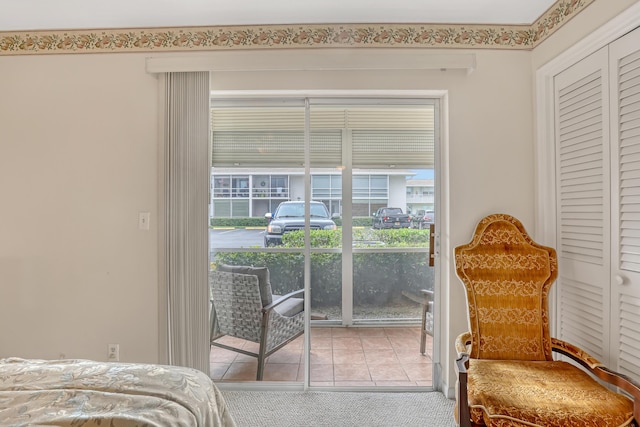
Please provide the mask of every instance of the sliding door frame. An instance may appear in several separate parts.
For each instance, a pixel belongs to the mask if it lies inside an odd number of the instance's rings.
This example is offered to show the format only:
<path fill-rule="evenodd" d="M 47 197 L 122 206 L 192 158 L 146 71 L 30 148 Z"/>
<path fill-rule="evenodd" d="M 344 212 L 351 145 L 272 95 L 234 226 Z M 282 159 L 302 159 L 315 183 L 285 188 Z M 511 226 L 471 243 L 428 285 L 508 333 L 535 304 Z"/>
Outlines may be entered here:
<path fill-rule="evenodd" d="M 440 271 L 442 267 L 440 263 L 440 228 L 447 224 L 446 217 L 448 213 L 448 195 L 444 192 L 446 187 L 441 184 L 446 181 L 443 174 L 442 160 L 447 158 L 447 149 L 441 153 L 445 134 L 446 116 L 445 112 L 447 95 L 445 91 L 310 91 L 306 92 L 292 91 L 211 91 L 211 99 L 219 105 L 267 106 L 274 103 L 279 106 L 304 106 L 305 110 L 304 189 L 306 210 L 305 214 L 304 283 L 305 295 L 310 295 L 310 263 L 309 202 L 311 198 L 311 185 L 310 124 L 310 107 L 321 105 L 434 105 L 435 109 L 434 117 L 435 131 L 434 139 L 435 201 L 436 216 L 438 223 L 435 239 L 436 268 L 435 281 L 436 299 L 434 308 L 433 389 L 439 389 L 442 369 L 440 362 L 440 316 L 441 296 Z M 353 322 L 353 270 L 351 262 L 353 258 L 352 237 L 350 233 L 343 233 L 342 247 L 339 251 L 348 264 L 343 266 L 342 279 L 342 325 L 351 326 Z M 350 141 L 343 145 L 342 173 L 343 199 L 343 216 L 351 214 L 352 198 L 352 186 L 351 179 L 353 170 Z M 304 333 L 304 360 L 305 370 L 303 390 L 345 391 L 345 387 L 310 387 L 310 333 Z M 274 385 L 251 384 L 249 388 L 299 389 L 299 384 Z M 310 298 L 305 297 L 305 331 L 310 331 L 311 311 Z M 416 391 L 416 387 L 406 387 L 407 391 Z M 393 390 L 400 391 L 401 387 Z"/>

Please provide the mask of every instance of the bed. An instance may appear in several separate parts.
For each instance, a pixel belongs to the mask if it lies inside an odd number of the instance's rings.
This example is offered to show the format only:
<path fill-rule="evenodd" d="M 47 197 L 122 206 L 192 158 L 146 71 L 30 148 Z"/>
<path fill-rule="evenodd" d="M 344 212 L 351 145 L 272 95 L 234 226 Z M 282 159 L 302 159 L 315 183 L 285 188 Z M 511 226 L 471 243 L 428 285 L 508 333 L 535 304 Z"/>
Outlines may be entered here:
<path fill-rule="evenodd" d="M 82 360 L 39 360 L 16 358 L 0 359 L 0 426 L 105 426 L 114 427 L 149 426 L 193 427 L 236 426 L 220 392 L 207 375 L 197 370 L 181 367 L 150 364 L 110 363 Z"/>

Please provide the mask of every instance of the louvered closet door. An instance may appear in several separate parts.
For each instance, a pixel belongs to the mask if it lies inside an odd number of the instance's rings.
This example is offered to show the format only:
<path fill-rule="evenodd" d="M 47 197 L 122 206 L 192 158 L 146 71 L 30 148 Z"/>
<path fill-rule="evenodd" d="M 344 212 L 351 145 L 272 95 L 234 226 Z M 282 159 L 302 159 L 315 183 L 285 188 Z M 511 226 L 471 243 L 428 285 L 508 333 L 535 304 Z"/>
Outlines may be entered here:
<path fill-rule="evenodd" d="M 612 228 L 614 236 L 612 247 L 612 331 L 611 342 L 612 356 L 618 363 L 618 370 L 640 381 L 640 48 L 640 30 L 636 30 L 610 45 L 610 66 L 612 101 L 611 106 L 612 181 L 617 184 L 612 187 Z"/>
<path fill-rule="evenodd" d="M 579 346 L 604 362 L 609 361 L 610 245 L 610 214 L 608 96 L 607 52 L 606 48 L 595 53 L 558 75 L 554 80 L 556 125 L 557 191 L 559 277 L 557 283 L 557 301 L 556 336 Z"/>

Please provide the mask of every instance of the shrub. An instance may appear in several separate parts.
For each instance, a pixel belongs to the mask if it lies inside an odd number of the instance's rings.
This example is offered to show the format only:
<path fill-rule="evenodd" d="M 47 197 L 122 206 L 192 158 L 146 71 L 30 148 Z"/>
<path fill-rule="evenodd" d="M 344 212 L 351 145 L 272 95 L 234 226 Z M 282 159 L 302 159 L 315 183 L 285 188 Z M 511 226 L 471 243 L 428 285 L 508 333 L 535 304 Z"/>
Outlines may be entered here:
<path fill-rule="evenodd" d="M 406 290 L 418 295 L 421 288 L 433 289 L 434 281 L 433 268 L 428 266 L 428 252 L 384 252 L 385 247 L 394 247 L 427 246 L 429 241 L 429 231 L 408 229 L 384 230 L 359 229 L 354 231 L 354 239 L 358 236 L 361 245 L 373 241 L 385 243 L 378 251 L 354 254 L 354 304 L 386 304 Z M 257 252 L 238 252 L 218 252 L 214 262 L 243 265 L 265 266 L 269 268 L 273 292 L 277 294 L 284 294 L 304 287 L 304 255 L 300 253 L 289 253 L 265 251 Z M 340 304 L 342 295 L 342 255 L 338 253 L 311 253 L 311 299 L 312 307 L 317 308 Z M 341 241 L 341 230 L 333 231 L 311 230 L 311 247 L 316 248 L 339 248 Z M 285 234 L 282 247 L 297 248 L 303 247 L 304 231 L 298 231 Z"/>
<path fill-rule="evenodd" d="M 236 217 L 232 218 L 210 218 L 210 226 L 215 227 L 266 227 L 268 221 L 264 218 L 258 217 Z"/>
<path fill-rule="evenodd" d="M 357 228 L 353 230 L 353 242 L 355 247 L 369 247 L 376 244 L 380 246 L 389 247 L 426 247 L 429 243 L 429 230 L 403 229 L 376 230 L 368 228 Z M 340 248 L 342 240 L 342 229 L 333 231 L 323 230 L 310 230 L 310 237 L 311 247 L 318 248 Z M 290 232 L 285 234 L 282 239 L 284 247 L 296 248 L 300 248 L 304 247 L 304 230 Z"/>
<path fill-rule="evenodd" d="M 311 247 L 318 248 L 336 248 L 341 246 L 341 242 L 342 234 L 341 230 L 310 230 L 310 237 Z M 299 230 L 286 233 L 282 236 L 282 243 L 283 247 L 296 248 L 300 248 L 304 247 L 304 230 Z"/>

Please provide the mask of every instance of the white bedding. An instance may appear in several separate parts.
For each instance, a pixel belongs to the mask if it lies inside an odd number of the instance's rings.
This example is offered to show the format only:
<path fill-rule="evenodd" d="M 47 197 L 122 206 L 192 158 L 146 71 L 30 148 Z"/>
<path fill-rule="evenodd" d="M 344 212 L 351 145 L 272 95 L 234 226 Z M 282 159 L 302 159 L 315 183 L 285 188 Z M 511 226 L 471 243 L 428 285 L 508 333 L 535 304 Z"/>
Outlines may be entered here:
<path fill-rule="evenodd" d="M 188 368 L 148 364 L 108 363 L 83 360 L 58 360 L 54 361 L 10 358 L 0 360 L 0 426 L 97 426 L 120 427 L 144 426 L 209 427 L 217 426 L 230 427 L 235 425 L 222 396 L 211 380 L 202 372 Z"/>

